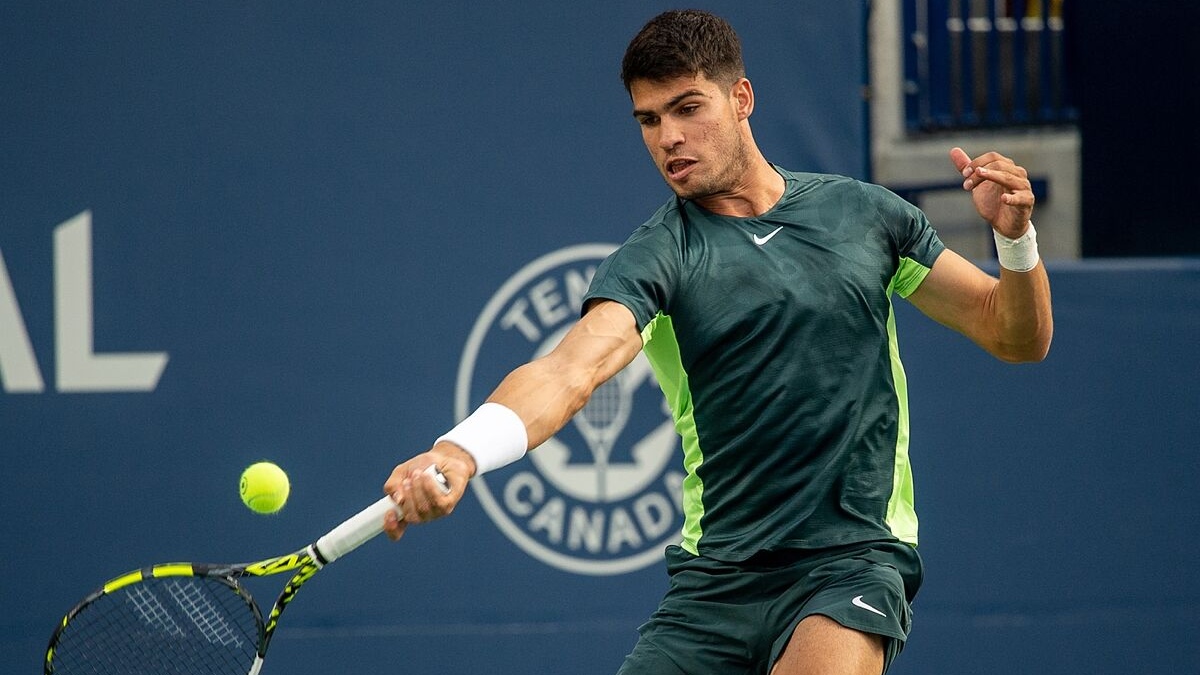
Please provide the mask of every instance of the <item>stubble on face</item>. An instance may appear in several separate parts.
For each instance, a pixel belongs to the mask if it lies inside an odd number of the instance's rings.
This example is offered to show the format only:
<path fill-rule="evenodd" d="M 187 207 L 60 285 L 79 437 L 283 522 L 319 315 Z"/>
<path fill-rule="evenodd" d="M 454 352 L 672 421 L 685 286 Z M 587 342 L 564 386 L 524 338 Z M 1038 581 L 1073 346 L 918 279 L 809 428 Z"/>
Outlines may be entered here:
<path fill-rule="evenodd" d="M 745 141 L 734 126 L 724 122 L 716 122 L 701 132 L 700 143 L 702 163 L 698 170 L 681 181 L 673 181 L 664 173 L 664 179 L 679 198 L 699 202 L 736 192 L 750 168 Z"/>
<path fill-rule="evenodd" d="M 644 143 L 664 180 L 676 195 L 682 199 L 702 202 L 736 192 L 743 183 L 751 165 L 747 140 L 743 137 L 728 87 L 699 75 L 662 82 L 638 82 L 631 90 L 637 104 L 645 105 L 644 110 L 654 113 L 669 130 L 665 131 L 661 128 L 644 129 Z M 697 101 L 702 104 L 702 113 L 684 114 L 689 104 Z M 673 161 L 686 168 L 680 171 L 673 171 Z M 673 140 L 663 138 L 662 133 L 674 138 L 674 144 L 664 147 Z"/>

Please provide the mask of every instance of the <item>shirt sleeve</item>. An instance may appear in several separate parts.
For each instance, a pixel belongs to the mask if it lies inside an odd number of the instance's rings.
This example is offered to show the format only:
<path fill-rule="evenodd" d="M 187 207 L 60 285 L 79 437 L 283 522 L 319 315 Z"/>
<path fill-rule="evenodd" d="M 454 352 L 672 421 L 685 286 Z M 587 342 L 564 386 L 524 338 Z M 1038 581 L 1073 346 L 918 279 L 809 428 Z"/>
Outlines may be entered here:
<path fill-rule="evenodd" d="M 936 261 L 946 248 L 925 214 L 914 205 L 882 187 L 870 186 L 880 214 L 884 217 L 893 238 L 897 255 L 897 269 L 892 280 L 892 289 L 899 295 L 906 298 L 920 286 Z"/>
<path fill-rule="evenodd" d="M 621 246 L 599 265 L 583 301 L 584 311 L 591 300 L 604 299 L 616 301 L 627 307 L 634 315 L 640 332 L 660 313 L 669 313 L 670 299 L 678 283 L 681 267 L 681 255 L 676 239 L 667 226 L 661 223 L 642 226 Z"/>

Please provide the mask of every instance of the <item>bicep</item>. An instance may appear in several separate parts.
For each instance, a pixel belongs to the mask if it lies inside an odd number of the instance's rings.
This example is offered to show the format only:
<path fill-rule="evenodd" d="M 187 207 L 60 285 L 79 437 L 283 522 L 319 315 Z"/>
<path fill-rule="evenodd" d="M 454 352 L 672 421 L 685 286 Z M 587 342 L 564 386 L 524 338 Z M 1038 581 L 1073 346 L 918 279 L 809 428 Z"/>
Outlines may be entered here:
<path fill-rule="evenodd" d="M 989 324 L 986 317 L 998 280 L 947 248 L 937 259 L 925 279 L 907 299 L 925 315 L 981 344 L 986 344 Z"/>

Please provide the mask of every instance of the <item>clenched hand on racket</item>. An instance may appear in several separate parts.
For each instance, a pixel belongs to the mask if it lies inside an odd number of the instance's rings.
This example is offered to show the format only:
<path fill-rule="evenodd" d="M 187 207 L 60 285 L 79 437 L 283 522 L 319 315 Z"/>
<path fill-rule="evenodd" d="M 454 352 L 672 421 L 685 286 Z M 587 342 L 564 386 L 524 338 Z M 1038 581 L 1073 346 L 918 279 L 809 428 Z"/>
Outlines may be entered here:
<path fill-rule="evenodd" d="M 399 509 L 388 512 L 384 517 L 383 530 L 391 540 L 396 541 L 402 536 L 410 523 L 425 522 L 449 515 L 463 496 L 468 482 L 475 472 L 475 463 L 469 454 L 451 443 L 439 442 L 429 451 L 416 456 L 396 466 L 384 485 L 384 493 L 395 501 Z M 443 488 L 443 484 L 424 472 L 423 467 L 438 466 L 444 476 L 448 490 Z"/>

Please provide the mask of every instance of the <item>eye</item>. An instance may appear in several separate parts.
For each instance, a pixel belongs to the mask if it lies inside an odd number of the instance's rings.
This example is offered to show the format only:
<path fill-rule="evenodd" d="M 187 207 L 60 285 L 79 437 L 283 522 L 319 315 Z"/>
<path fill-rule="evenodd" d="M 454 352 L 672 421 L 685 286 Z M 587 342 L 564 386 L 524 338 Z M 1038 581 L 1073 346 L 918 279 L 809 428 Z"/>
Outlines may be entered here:
<path fill-rule="evenodd" d="M 636 116 L 636 121 L 640 126 L 645 127 L 653 126 L 657 123 L 658 119 L 657 117 L 648 115 Z"/>
<path fill-rule="evenodd" d="M 696 103 L 690 103 L 684 105 L 679 108 L 679 113 L 685 115 L 690 115 L 694 113 L 700 109 L 700 105 Z"/>

